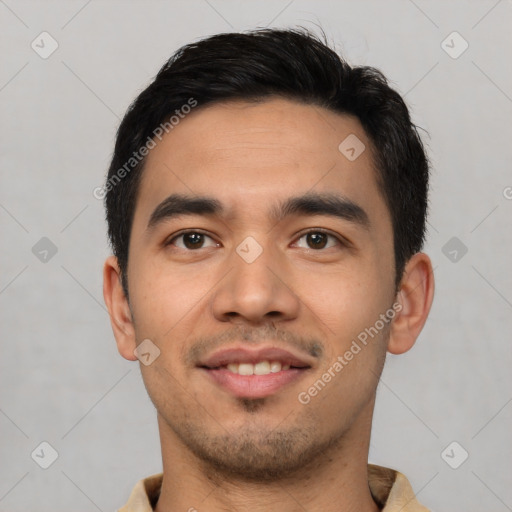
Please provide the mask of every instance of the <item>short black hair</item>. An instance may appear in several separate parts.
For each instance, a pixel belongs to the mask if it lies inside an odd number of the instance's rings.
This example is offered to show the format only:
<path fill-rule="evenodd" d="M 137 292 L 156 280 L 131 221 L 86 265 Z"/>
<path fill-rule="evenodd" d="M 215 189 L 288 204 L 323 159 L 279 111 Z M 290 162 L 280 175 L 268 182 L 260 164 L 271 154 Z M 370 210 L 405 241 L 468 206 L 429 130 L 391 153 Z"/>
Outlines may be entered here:
<path fill-rule="evenodd" d="M 127 269 L 130 236 L 139 186 L 147 152 L 141 149 L 155 143 L 163 127 L 167 131 L 176 115 L 190 110 L 192 105 L 200 107 L 212 103 L 233 100 L 260 101 L 276 96 L 323 107 L 337 113 L 355 116 L 360 122 L 371 143 L 378 184 L 391 215 L 394 241 L 395 285 L 397 291 L 407 260 L 422 248 L 425 236 L 428 195 L 429 163 L 416 126 L 412 123 L 407 106 L 399 93 L 390 87 L 385 77 L 378 69 L 367 66 L 351 66 L 324 41 L 303 27 L 288 29 L 259 29 L 246 32 L 217 34 L 184 46 L 177 50 L 161 68 L 152 82 L 130 105 L 117 131 L 115 146 L 104 190 L 109 239 L 120 268 L 123 289 L 128 299 Z"/>

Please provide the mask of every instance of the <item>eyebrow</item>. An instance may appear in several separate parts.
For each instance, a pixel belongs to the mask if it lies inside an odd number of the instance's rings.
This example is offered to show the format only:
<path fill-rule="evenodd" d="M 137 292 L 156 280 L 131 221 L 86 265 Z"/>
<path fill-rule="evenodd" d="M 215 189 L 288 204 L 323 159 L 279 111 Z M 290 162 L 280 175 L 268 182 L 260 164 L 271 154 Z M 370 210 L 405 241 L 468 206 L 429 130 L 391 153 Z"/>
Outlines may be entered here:
<path fill-rule="evenodd" d="M 292 197 L 270 207 L 269 214 L 270 219 L 277 223 L 290 216 L 295 215 L 311 216 L 322 215 L 338 218 L 351 222 L 368 231 L 370 227 L 369 216 L 363 208 L 354 202 L 338 194 L 326 193 L 308 193 L 302 196 Z M 151 232 L 159 224 L 166 220 L 187 215 L 214 216 L 220 217 L 225 214 L 226 209 L 219 200 L 211 197 L 186 195 L 182 194 L 172 194 L 161 202 L 154 210 L 151 215 L 146 230 Z"/>

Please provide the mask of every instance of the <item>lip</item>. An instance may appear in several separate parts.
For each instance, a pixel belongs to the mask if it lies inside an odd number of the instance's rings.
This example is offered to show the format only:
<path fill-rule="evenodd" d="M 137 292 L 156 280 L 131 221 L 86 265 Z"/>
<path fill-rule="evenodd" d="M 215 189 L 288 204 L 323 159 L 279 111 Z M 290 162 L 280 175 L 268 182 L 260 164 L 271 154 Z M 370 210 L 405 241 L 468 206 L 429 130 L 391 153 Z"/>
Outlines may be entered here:
<path fill-rule="evenodd" d="M 226 368 L 211 369 L 203 368 L 198 369 L 203 372 L 215 383 L 234 396 L 241 398 L 253 398 L 251 399 L 263 398 L 274 394 L 281 389 L 304 376 L 308 372 L 308 368 L 294 368 L 264 375 L 241 375 L 233 373 Z"/>
<path fill-rule="evenodd" d="M 313 362 L 311 357 L 296 354 L 291 351 L 276 347 L 269 346 L 256 349 L 250 349 L 246 347 L 236 346 L 237 347 L 225 348 L 214 353 L 206 359 L 198 364 L 197 366 L 209 369 L 216 369 L 222 366 L 233 363 L 239 364 L 242 363 L 248 363 L 255 364 L 261 361 L 279 361 L 283 365 L 287 364 L 296 368 L 302 368 L 311 367 Z"/>
<path fill-rule="evenodd" d="M 283 388 L 304 376 L 313 365 L 313 360 L 311 356 L 297 354 L 292 351 L 272 346 L 250 349 L 246 347 L 237 346 L 219 350 L 197 365 L 199 370 L 216 384 L 236 397 L 245 398 L 263 398 L 276 393 Z M 269 361 L 278 361 L 283 365 L 290 365 L 289 369 L 265 375 L 239 375 L 228 370 L 225 366 L 232 363 L 238 364 L 243 363 L 255 364 L 264 360 Z"/>

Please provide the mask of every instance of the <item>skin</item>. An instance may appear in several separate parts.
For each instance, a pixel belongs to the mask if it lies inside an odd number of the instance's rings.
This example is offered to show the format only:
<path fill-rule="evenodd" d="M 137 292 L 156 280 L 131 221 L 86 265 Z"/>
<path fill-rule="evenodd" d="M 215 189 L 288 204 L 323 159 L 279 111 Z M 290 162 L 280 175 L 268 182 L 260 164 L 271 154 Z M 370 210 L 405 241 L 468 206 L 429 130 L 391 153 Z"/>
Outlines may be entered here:
<path fill-rule="evenodd" d="M 408 262 L 397 294 L 394 285 L 395 274 L 391 217 L 377 186 L 370 141 L 356 118 L 283 99 L 273 98 L 256 104 L 236 101 L 218 103 L 192 112 L 149 153 L 138 195 L 129 249 L 128 279 L 130 302 L 124 297 L 116 258 L 108 257 L 104 267 L 104 294 L 120 355 L 135 361 L 134 348 L 148 337 L 162 352 L 150 366 L 140 365 L 145 385 L 157 411 L 163 458 L 164 480 L 156 511 L 203 510 L 266 511 L 270 510 L 379 511 L 369 492 L 367 472 L 368 452 L 376 389 L 387 352 L 399 354 L 411 349 L 428 316 L 434 293 L 432 266 L 428 255 L 418 252 Z M 314 342 L 318 350 L 303 377 L 261 400 L 240 400 L 210 381 L 195 365 L 198 357 L 239 341 L 252 346 L 268 342 L 305 353 Z M 277 223 L 268 217 L 271 203 L 308 192 L 336 192 L 363 207 L 371 223 L 368 230 L 347 220 L 323 215 L 293 215 Z M 149 232 L 145 229 L 155 207 L 173 192 L 216 197 L 228 208 L 226 217 L 185 216 L 164 221 Z M 396 302 L 402 309 L 306 406 L 297 399 L 347 351 L 358 334 L 374 324 Z M 337 148 L 349 134 L 355 134 L 367 149 L 352 163 Z M 254 262 L 247 264 L 235 250 L 247 236 L 252 236 L 264 250 Z M 328 236 L 325 248 L 317 249 L 302 232 L 311 228 L 322 228 L 349 241 L 346 245 Z M 183 229 L 198 229 L 207 234 L 201 248 L 187 248 L 185 236 L 164 245 Z"/>

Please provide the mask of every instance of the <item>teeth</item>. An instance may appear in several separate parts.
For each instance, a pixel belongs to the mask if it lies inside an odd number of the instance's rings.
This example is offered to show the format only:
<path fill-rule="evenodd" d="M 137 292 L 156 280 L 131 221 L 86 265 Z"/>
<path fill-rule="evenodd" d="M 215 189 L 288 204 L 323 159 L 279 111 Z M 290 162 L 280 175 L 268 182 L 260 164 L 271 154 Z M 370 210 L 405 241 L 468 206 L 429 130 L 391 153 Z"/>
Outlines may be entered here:
<path fill-rule="evenodd" d="M 233 373 L 238 373 L 238 364 L 231 363 L 227 365 L 227 369 Z"/>
<path fill-rule="evenodd" d="M 261 361 L 263 362 L 258 362 L 254 367 L 254 374 L 257 375 L 266 375 L 270 373 L 270 363 L 267 361 Z"/>
<path fill-rule="evenodd" d="M 275 373 L 281 371 L 282 367 L 281 363 L 276 361 L 275 361 L 270 364 L 270 372 Z"/>
<path fill-rule="evenodd" d="M 266 375 L 270 373 L 275 373 L 289 369 L 290 365 L 283 365 L 278 361 L 274 361 L 270 362 L 266 360 L 265 361 L 261 361 L 255 364 L 247 363 L 235 364 L 237 363 L 231 363 L 227 365 L 227 368 L 230 372 L 242 375 Z"/>
<path fill-rule="evenodd" d="M 242 363 L 244 364 L 239 364 L 238 371 L 239 375 L 253 375 L 254 371 L 254 365 L 253 365 L 249 363 Z"/>

